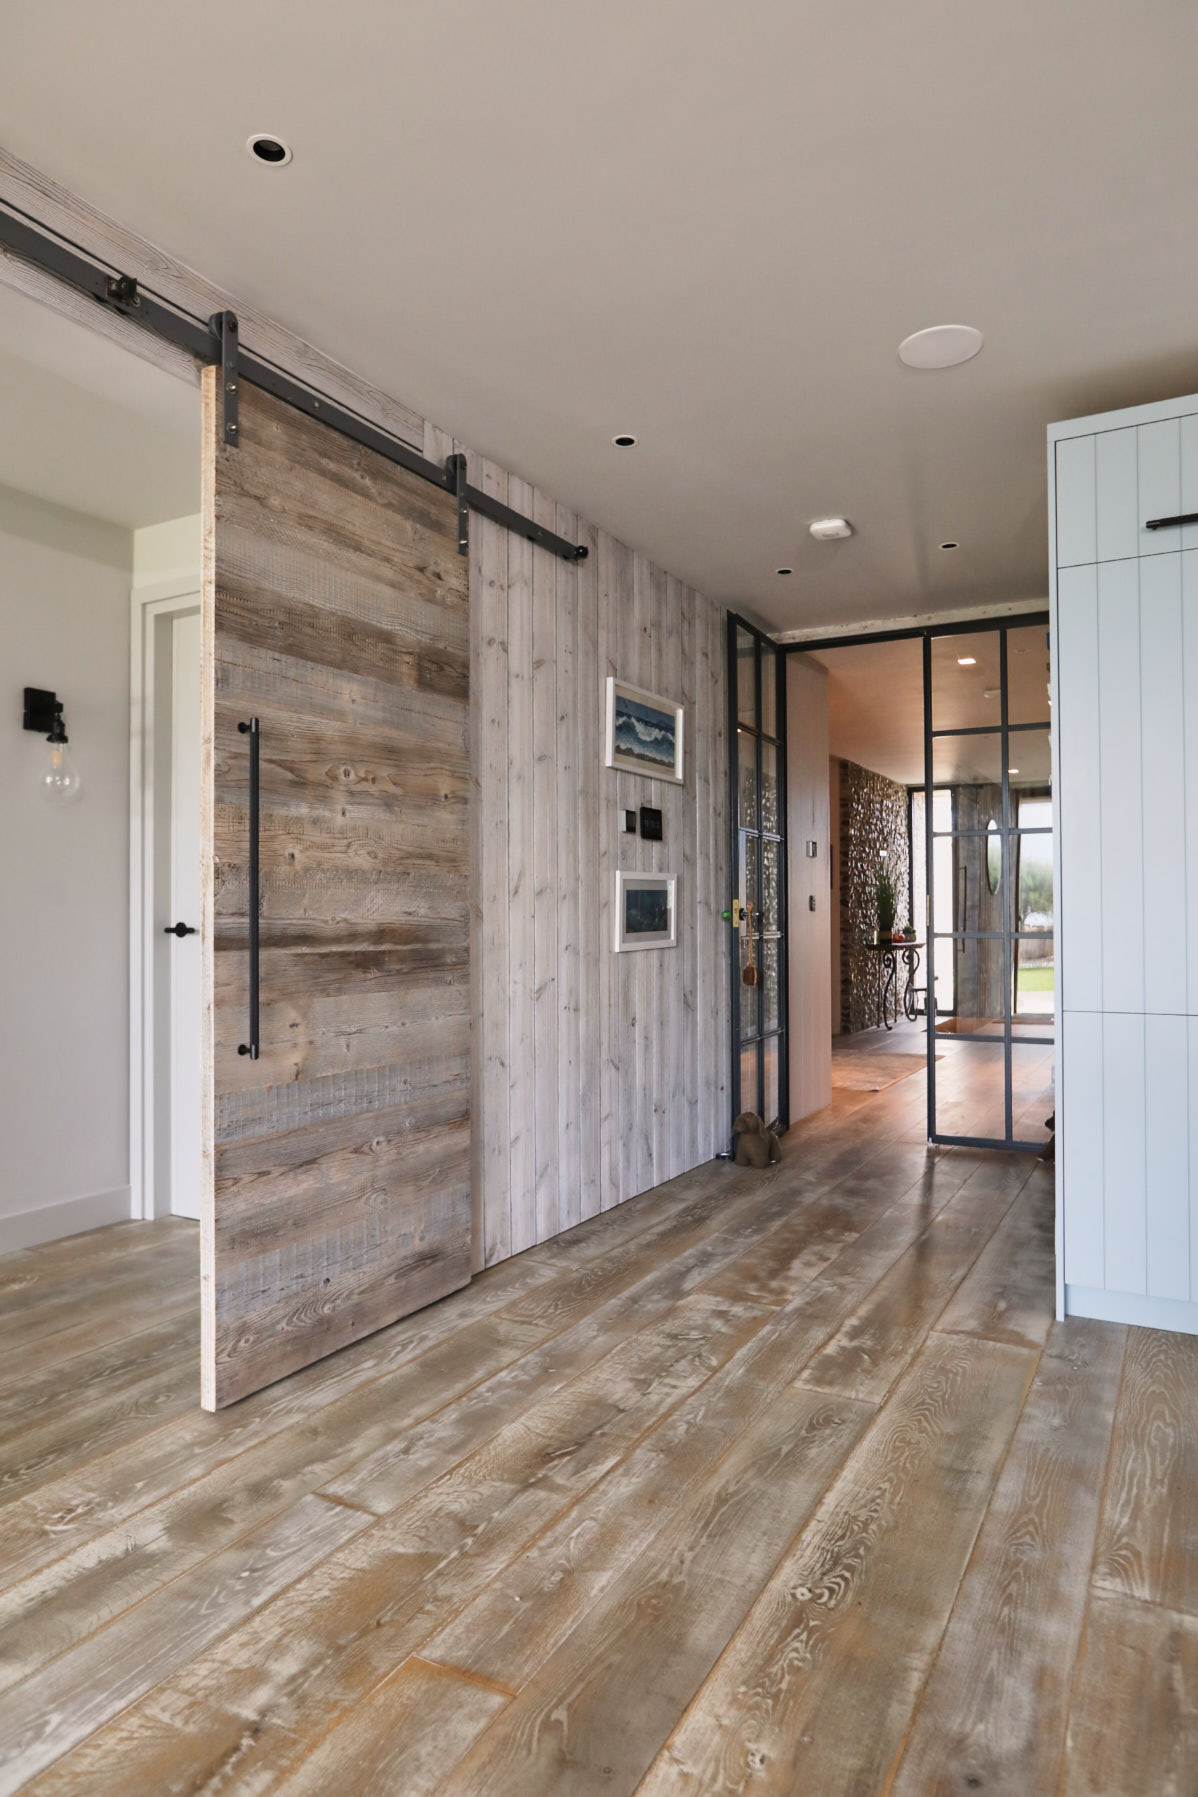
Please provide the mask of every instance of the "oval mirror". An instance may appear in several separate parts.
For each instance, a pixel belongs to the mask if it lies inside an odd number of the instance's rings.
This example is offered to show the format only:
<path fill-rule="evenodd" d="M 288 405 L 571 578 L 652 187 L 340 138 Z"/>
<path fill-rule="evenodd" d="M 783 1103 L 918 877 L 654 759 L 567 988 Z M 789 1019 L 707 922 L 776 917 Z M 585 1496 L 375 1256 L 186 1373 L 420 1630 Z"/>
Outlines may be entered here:
<path fill-rule="evenodd" d="M 1002 868 L 1002 849 L 1000 828 L 995 819 L 990 819 L 987 825 L 986 855 L 987 859 L 987 874 L 989 889 L 992 894 L 997 893 L 1000 884 Z"/>

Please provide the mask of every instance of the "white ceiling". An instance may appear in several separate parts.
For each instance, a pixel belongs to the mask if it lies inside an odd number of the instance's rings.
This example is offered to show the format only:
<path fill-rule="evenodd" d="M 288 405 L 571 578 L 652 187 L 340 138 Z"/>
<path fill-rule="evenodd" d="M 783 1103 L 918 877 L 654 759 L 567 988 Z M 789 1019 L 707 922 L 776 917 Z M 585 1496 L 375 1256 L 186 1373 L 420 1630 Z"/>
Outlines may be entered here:
<path fill-rule="evenodd" d="M 0 285 L 0 483 L 131 529 L 197 512 L 200 498 L 200 408 L 198 391 L 67 318 L 13 290 Z"/>
<path fill-rule="evenodd" d="M 1044 596 L 1044 427 L 1050 420 L 1198 388 L 1193 180 L 1198 139 L 1198 7 L 1190 0 L 1008 0 L 990 7 L 953 0 L 745 0 L 517 0 L 437 6 L 358 0 L 331 10 L 324 0 L 212 0 L 190 11 L 155 0 L 7 0 L 0 108 L 7 147 L 702 588 L 785 628 Z M 908 332 L 944 321 L 978 325 L 987 343 L 974 361 L 938 375 L 903 368 L 895 351 Z M 254 129 L 285 134 L 295 161 L 276 170 L 251 163 L 243 142 Z M 859 533 L 849 543 L 813 544 L 805 522 L 827 512 L 847 514 Z M 612 449 L 610 436 L 627 429 L 642 439 L 634 451 Z"/>

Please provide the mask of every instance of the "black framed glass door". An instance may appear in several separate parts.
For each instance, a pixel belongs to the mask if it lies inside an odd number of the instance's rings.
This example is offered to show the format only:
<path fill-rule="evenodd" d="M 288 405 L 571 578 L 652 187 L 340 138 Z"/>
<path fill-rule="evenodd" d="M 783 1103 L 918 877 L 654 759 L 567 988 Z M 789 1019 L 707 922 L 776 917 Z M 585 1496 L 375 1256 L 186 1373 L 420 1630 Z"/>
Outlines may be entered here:
<path fill-rule="evenodd" d="M 785 657 L 770 640 L 743 619 L 728 616 L 727 659 L 729 706 L 732 902 L 729 915 L 736 949 L 730 957 L 732 1052 L 730 1121 L 745 1110 L 755 1111 L 772 1129 L 785 1130 L 789 1121 L 789 1079 L 787 1045 L 786 748 Z"/>
<path fill-rule="evenodd" d="M 928 1135 L 936 1143 L 1040 1149 L 1047 1138 L 1043 1092 L 1051 1076 L 1055 1023 L 1055 963 L 1052 927 L 1053 826 L 1047 620 L 924 634 L 925 792 L 932 792 L 931 828 L 923 828 L 928 952 Z M 938 1083 L 937 1064 L 952 1039 L 952 1077 Z"/>

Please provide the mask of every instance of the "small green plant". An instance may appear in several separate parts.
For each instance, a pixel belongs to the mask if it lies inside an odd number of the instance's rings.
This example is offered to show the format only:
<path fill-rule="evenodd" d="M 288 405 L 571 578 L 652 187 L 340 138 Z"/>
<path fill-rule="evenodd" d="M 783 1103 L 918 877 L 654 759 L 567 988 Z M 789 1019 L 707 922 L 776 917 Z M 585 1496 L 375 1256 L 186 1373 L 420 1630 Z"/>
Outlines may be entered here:
<path fill-rule="evenodd" d="M 897 911 L 897 899 L 893 880 L 889 873 L 884 870 L 877 875 L 875 887 L 879 936 L 885 937 L 890 936 L 894 929 Z"/>

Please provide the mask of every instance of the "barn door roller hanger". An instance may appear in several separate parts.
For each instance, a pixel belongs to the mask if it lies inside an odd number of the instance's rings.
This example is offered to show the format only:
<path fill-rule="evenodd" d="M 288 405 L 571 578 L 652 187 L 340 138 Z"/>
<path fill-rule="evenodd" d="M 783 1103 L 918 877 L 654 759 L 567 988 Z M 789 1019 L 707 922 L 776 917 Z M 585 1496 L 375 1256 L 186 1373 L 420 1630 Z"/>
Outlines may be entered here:
<path fill-rule="evenodd" d="M 216 313 L 205 323 L 142 288 L 134 277 L 113 271 L 25 215 L 0 204 L 0 245 L 187 351 L 201 362 L 218 365 L 221 371 L 222 433 L 226 445 L 238 444 L 240 380 L 245 379 L 455 497 L 458 505 L 458 549 L 464 556 L 468 551 L 468 517 L 472 510 L 571 563 L 585 559 L 589 550 L 548 530 L 466 482 L 466 457 L 453 454 L 443 466 L 423 457 L 399 439 L 242 348 L 236 315 L 228 311 Z"/>

